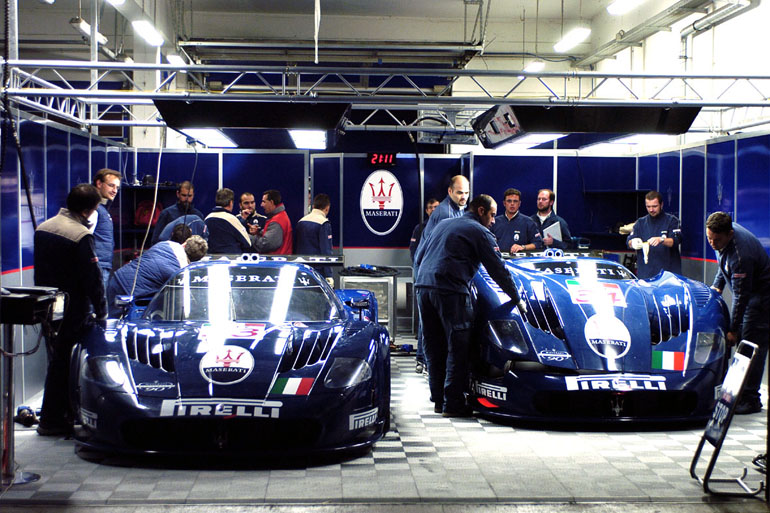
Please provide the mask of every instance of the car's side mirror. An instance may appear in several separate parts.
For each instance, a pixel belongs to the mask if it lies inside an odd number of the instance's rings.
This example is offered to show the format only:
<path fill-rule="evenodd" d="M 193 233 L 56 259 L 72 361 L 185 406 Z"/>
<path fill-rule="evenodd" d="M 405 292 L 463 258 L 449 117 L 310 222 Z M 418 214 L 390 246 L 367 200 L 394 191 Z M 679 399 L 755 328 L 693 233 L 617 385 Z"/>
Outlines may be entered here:
<path fill-rule="evenodd" d="M 130 306 L 133 301 L 133 296 L 129 295 L 117 295 L 114 301 L 114 305 L 124 310 Z"/>
<path fill-rule="evenodd" d="M 359 320 L 363 320 L 363 311 L 370 309 L 370 303 L 368 299 L 361 299 L 359 300 L 352 300 L 346 301 L 346 304 L 352 308 L 357 309 L 359 313 Z"/>

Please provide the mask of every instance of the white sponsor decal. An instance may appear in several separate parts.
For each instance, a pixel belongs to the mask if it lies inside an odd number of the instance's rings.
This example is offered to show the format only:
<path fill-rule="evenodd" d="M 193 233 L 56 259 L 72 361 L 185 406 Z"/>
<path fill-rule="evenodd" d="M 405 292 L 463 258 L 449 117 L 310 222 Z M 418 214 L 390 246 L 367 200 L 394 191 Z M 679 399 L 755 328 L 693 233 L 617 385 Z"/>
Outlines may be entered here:
<path fill-rule="evenodd" d="M 250 400 L 246 399 L 170 399 L 162 401 L 159 417 L 186 416 L 207 416 L 240 417 L 279 418 L 282 402 L 278 401 Z"/>
<path fill-rule="evenodd" d="M 622 321 L 611 315 L 605 315 L 595 314 L 586 321 L 584 332 L 586 340 L 590 348 L 598 355 L 604 358 L 612 360 L 625 356 L 630 349 L 631 341 L 630 333 Z"/>
<path fill-rule="evenodd" d="M 480 382 L 474 382 L 474 390 L 477 395 L 480 396 L 501 401 L 507 401 L 507 387 L 501 386 Z"/>
<path fill-rule="evenodd" d="M 98 414 L 85 409 L 82 407 L 80 411 L 81 415 L 81 420 L 82 424 L 93 429 L 97 429 Z"/>
<path fill-rule="evenodd" d="M 140 383 L 136 385 L 136 390 L 143 392 L 155 392 L 164 391 L 175 387 L 175 384 L 169 382 L 163 383 L 155 382 L 153 383 Z"/>
<path fill-rule="evenodd" d="M 553 361 L 560 362 L 566 360 L 571 359 L 571 355 L 565 351 L 561 351 L 550 349 L 546 349 L 539 352 L 538 356 L 541 361 Z"/>
<path fill-rule="evenodd" d="M 666 390 L 666 376 L 622 374 L 608 374 L 602 375 L 566 376 L 565 382 L 568 391 L 604 390 L 621 391 L 646 390 L 659 391 Z"/>
<path fill-rule="evenodd" d="M 373 408 L 373 409 L 358 413 L 352 414 L 349 417 L 349 430 L 354 430 L 359 429 L 373 424 L 377 421 L 378 407 Z"/>
<path fill-rule="evenodd" d="M 369 230 L 376 235 L 386 235 L 393 231 L 399 223 L 403 209 L 403 194 L 401 186 L 397 178 L 391 172 L 384 170 L 377 170 L 369 175 L 364 182 L 360 196 L 360 208 L 362 219 Z"/>
<path fill-rule="evenodd" d="M 222 385 L 229 385 L 237 383 L 244 380 L 252 371 L 254 367 L 254 359 L 248 349 L 232 345 L 224 345 L 208 352 L 201 358 L 199 369 L 202 376 L 209 382 Z"/>

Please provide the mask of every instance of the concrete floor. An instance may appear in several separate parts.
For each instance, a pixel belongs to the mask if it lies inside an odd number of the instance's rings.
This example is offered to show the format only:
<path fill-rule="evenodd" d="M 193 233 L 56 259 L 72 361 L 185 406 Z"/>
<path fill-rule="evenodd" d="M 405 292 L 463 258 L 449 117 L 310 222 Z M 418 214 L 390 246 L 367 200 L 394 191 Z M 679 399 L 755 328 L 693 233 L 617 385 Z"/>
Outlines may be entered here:
<path fill-rule="evenodd" d="M 72 440 L 39 437 L 33 430 L 20 427 L 16 429 L 16 458 L 21 470 L 42 475 L 38 482 L 15 486 L 0 493 L 0 510 L 4 513 L 38 511 L 94 511 L 179 513 L 258 511 L 278 513 L 312 512 L 500 512 L 504 511 L 527 512 L 740 512 L 769 511 L 764 500 L 709 497 L 689 475 L 689 466 L 703 431 L 703 426 L 680 428 L 668 426 L 654 430 L 579 430 L 545 425 L 537 426 L 499 425 L 484 419 L 446 419 L 433 413 L 425 378 L 414 373 L 413 357 L 393 357 L 393 430 L 369 452 L 352 458 L 297 462 L 201 462 L 193 459 L 173 462 L 75 453 Z M 763 477 L 750 464 L 755 455 L 765 451 L 767 411 L 756 414 L 735 417 L 722 450 L 714 477 L 735 477 L 748 466 L 747 484 L 755 488 Z"/>

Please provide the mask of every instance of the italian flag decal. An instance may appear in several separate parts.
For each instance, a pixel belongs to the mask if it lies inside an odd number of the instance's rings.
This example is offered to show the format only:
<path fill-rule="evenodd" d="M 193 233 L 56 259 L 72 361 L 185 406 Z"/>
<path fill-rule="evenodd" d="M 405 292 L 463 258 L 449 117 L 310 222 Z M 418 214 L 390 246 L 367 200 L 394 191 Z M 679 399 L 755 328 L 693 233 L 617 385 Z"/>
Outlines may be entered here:
<path fill-rule="evenodd" d="M 272 394 L 281 395 L 308 395 L 309 392 L 314 382 L 314 378 L 278 378 L 275 382 L 271 391 Z"/>
<path fill-rule="evenodd" d="M 664 370 L 673 370 L 677 371 L 681 370 L 685 370 L 685 352 L 661 351 L 652 351 L 652 368 Z"/>

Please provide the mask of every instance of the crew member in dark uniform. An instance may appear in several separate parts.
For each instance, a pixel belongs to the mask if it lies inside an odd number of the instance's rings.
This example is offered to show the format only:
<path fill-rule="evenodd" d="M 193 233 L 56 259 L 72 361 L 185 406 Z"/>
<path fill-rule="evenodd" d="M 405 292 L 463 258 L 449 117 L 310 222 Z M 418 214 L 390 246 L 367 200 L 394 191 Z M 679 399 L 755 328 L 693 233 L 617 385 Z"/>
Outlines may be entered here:
<path fill-rule="evenodd" d="M 504 200 L 505 212 L 495 218 L 495 222 L 490 229 L 496 237 L 501 251 L 513 253 L 541 248 L 542 244 L 540 233 L 534 221 L 530 218 L 520 214 L 519 210 L 521 203 L 521 192 L 513 187 L 504 191 Z"/>
<path fill-rule="evenodd" d="M 423 231 L 428 222 L 430 217 L 439 204 L 438 200 L 434 198 L 430 198 L 426 203 L 425 208 L 425 212 L 426 216 L 423 221 L 414 227 L 409 246 L 410 256 L 413 263 L 415 254 L 419 245 Z M 422 326 L 418 316 L 417 347 L 415 357 L 416 364 L 415 369 L 416 373 L 422 374 L 426 368 L 423 346 L 423 341 Z"/>
<path fill-rule="evenodd" d="M 470 204 L 468 210 L 462 217 L 441 222 L 420 246 L 415 256 L 415 263 L 418 269 L 415 284 L 424 334 L 424 349 L 428 367 L 430 393 L 435 403 L 434 411 L 446 417 L 470 416 L 473 410 L 466 404 L 465 395 L 469 374 L 471 328 L 474 316 L 470 293 L 470 282 L 482 263 L 493 279 L 511 299 L 511 307 L 525 308 L 521 302 L 515 285 L 500 255 L 495 237 L 487 228 L 494 222 L 496 203 L 489 195 L 479 195 Z"/>
<path fill-rule="evenodd" d="M 71 351 L 79 332 L 85 325 L 91 313 L 98 319 L 105 319 L 107 315 L 105 292 L 94 244 L 94 237 L 88 228 L 88 219 L 96 210 L 102 198 L 97 188 L 89 184 L 76 185 L 69 193 L 66 202 L 67 208 L 62 208 L 57 215 L 38 226 L 34 236 L 34 285 L 55 287 L 68 295 L 65 312 L 56 336 L 50 343 L 51 350 L 45 382 L 40 423 L 36 431 L 43 436 L 56 436 L 71 433 L 73 422 L 68 390 Z"/>
<path fill-rule="evenodd" d="M 661 194 L 656 191 L 649 191 L 645 197 L 645 206 L 649 215 L 640 218 L 636 221 L 627 239 L 627 246 L 637 252 L 637 277 L 641 279 L 647 279 L 656 275 L 663 269 L 674 273 L 681 274 L 681 259 L 679 247 L 681 242 L 681 232 L 679 220 L 674 216 L 663 211 L 663 200 Z"/>
<path fill-rule="evenodd" d="M 439 222 L 445 219 L 458 217 L 462 216 L 469 196 L 469 182 L 467 178 L 461 175 L 456 175 L 451 179 L 446 198 L 439 204 L 429 218 L 428 222 L 422 232 L 420 241 L 424 241 Z"/>
<path fill-rule="evenodd" d="M 721 293 L 728 282 L 733 294 L 730 327 L 727 336 L 728 345 L 734 345 L 745 339 L 757 345 L 758 349 L 746 380 L 740 402 L 736 406 L 735 412 L 739 414 L 758 413 L 762 407 L 759 391 L 763 375 L 770 335 L 770 258 L 759 240 L 752 234 L 737 223 L 733 223 L 730 215 L 724 212 L 715 212 L 708 217 L 706 225 L 707 240 L 716 253 L 719 269 L 716 274 L 711 287 Z"/>

